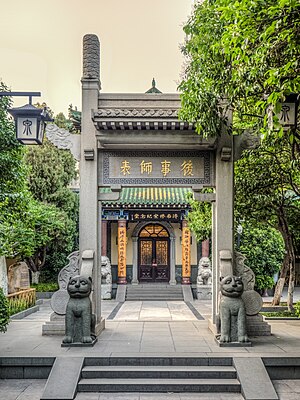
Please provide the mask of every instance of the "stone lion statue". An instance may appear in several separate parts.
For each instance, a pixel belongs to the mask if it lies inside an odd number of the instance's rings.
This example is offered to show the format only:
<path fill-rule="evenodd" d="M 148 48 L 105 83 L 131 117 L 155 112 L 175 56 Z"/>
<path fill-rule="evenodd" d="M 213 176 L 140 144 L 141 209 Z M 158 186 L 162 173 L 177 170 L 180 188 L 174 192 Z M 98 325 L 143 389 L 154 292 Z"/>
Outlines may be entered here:
<path fill-rule="evenodd" d="M 212 283 L 212 274 L 211 265 L 210 261 L 208 257 L 202 257 L 199 262 L 198 268 L 197 285 L 211 285 Z"/>
<path fill-rule="evenodd" d="M 101 256 L 101 283 L 104 284 L 110 284 L 112 283 L 111 264 L 109 258 L 106 256 Z"/>
<path fill-rule="evenodd" d="M 65 319 L 66 330 L 66 334 L 63 340 L 63 344 L 80 343 L 92 343 L 95 338 L 94 331 L 95 333 L 95 317 L 92 313 L 92 305 L 89 297 L 92 289 L 92 279 L 81 275 L 75 275 L 69 279 L 67 288 L 70 298 L 67 304 Z"/>
<path fill-rule="evenodd" d="M 247 334 L 246 321 L 246 312 L 244 303 L 241 297 L 244 289 L 242 278 L 230 275 L 227 276 L 221 279 L 220 286 L 221 294 L 222 294 L 220 302 L 220 320 L 219 318 L 220 326 L 220 330 L 221 334 L 219 339 L 220 343 L 239 342 L 244 343 L 249 342 Z"/>

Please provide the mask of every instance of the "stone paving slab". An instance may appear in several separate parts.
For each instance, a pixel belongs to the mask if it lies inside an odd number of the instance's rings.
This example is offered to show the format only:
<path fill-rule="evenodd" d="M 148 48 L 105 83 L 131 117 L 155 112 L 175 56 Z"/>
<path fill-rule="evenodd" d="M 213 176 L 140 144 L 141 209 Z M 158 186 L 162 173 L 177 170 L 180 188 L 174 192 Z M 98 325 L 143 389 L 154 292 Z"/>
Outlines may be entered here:
<path fill-rule="evenodd" d="M 75 399 L 78 400 L 244 400 L 241 394 L 230 393 L 226 394 L 214 393 L 78 393 Z M 4 380 L 0 380 L 0 399 L 7 400 L 39 400 L 43 392 L 47 380 L 26 380 L 6 379 Z M 299 400 L 300 396 L 300 380 L 275 380 L 273 383 L 280 400 Z"/>
<path fill-rule="evenodd" d="M 196 357 L 220 357 L 226 355 L 234 357 L 274 357 L 278 356 L 291 357 L 300 357 L 299 339 L 300 335 L 300 321 L 271 321 L 273 336 L 251 338 L 253 346 L 249 348 L 241 348 L 235 349 L 218 347 L 212 334 L 208 329 L 207 320 L 202 321 L 195 319 L 187 319 L 186 315 L 182 315 L 182 321 L 171 320 L 167 321 L 128 321 L 119 319 L 106 321 L 106 328 L 100 336 L 94 348 L 60 348 L 62 337 L 48 336 L 41 336 L 42 324 L 50 318 L 51 310 L 46 304 L 40 311 L 21 320 L 12 321 L 8 327 L 8 332 L 0 335 L 0 352 L 1 356 L 79 356 L 99 356 L 103 357 L 120 356 L 127 356 Z M 11 390 L 7 390 L 7 386 L 13 382 L 0 381 L 0 399 L 11 400 L 38 399 L 43 390 L 27 380 L 11 386 Z M 280 394 L 280 400 L 287 400 L 300 399 L 300 381 L 276 381 L 276 389 Z M 194 301 L 193 305 L 200 314 L 206 317 L 210 316 L 210 303 L 206 301 Z M 111 313 L 118 303 L 114 301 L 103 301 L 102 306 L 102 313 L 105 318 Z M 155 315 L 156 301 L 149 304 L 144 304 L 144 309 Z M 194 395 L 176 394 L 175 398 L 195 399 Z M 219 398 L 214 393 L 212 397 L 207 397 L 207 399 L 227 399 L 224 394 Z M 178 315 L 173 301 L 169 309 Z M 186 303 L 176 302 L 178 307 L 183 309 Z M 132 308 L 142 309 L 141 303 L 132 306 Z M 158 393 L 158 397 L 147 397 L 160 399 L 167 398 Z M 99 399 L 105 399 L 108 394 L 100 394 Z M 145 394 L 138 394 L 139 399 L 146 399 Z M 199 394 L 197 398 L 202 399 L 207 394 Z M 232 400 L 240 400 L 240 398 L 230 395 Z M 35 395 L 34 391 L 39 391 L 39 395 Z M 44 386 L 43 382 L 37 384 Z M 127 398 L 120 394 L 121 398 Z M 33 394 L 29 394 L 31 389 Z"/>

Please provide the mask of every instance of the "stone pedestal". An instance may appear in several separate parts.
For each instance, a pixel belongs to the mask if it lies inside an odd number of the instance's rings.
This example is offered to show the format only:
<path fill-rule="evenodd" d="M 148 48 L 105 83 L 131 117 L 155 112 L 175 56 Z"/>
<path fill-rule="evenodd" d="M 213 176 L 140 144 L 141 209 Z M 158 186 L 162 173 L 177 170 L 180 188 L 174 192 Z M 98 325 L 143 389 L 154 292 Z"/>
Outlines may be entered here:
<path fill-rule="evenodd" d="M 200 300 L 211 300 L 212 298 L 212 286 L 210 285 L 197 285 L 197 299 Z"/>
<path fill-rule="evenodd" d="M 112 284 L 110 283 L 106 284 L 102 284 L 101 287 L 101 299 L 105 300 L 109 300 L 111 299 L 112 289 Z"/>
<path fill-rule="evenodd" d="M 264 320 L 262 315 L 258 314 L 259 315 L 247 316 L 246 318 L 247 330 L 248 336 L 252 337 L 259 336 L 270 336 L 271 334 L 271 326 Z"/>
<path fill-rule="evenodd" d="M 50 317 L 50 321 L 45 322 L 45 323 L 42 327 L 42 335 L 55 335 L 64 336 L 65 334 L 65 316 L 63 315 L 57 315 L 56 313 L 52 313 Z M 95 333 L 97 337 L 105 328 L 105 321 L 102 317 L 100 321 L 100 322 L 96 324 L 95 329 Z"/>

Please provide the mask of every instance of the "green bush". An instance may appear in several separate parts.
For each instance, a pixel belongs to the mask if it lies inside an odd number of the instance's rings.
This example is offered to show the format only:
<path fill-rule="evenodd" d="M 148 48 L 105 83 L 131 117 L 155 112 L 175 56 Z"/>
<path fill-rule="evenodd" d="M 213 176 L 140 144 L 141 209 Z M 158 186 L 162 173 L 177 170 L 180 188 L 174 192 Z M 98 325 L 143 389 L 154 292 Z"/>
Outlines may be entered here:
<path fill-rule="evenodd" d="M 274 275 L 280 270 L 284 255 L 284 245 L 282 237 L 278 231 L 273 228 L 258 224 L 254 226 L 246 222 L 243 226 L 243 233 L 241 239 L 241 243 L 239 251 L 247 258 L 245 264 L 253 270 L 256 279 L 255 288 L 257 289 L 272 288 L 274 285 Z"/>
<path fill-rule="evenodd" d="M 0 332 L 6 332 L 8 323 L 9 323 L 9 316 L 10 318 L 9 311 L 9 306 L 8 301 L 6 297 L 3 292 L 2 288 L 0 288 Z"/>
<path fill-rule="evenodd" d="M 299 318 L 300 316 L 300 301 L 298 301 L 294 306 L 294 311 L 297 317 Z"/>
<path fill-rule="evenodd" d="M 44 283 L 32 284 L 31 287 L 36 289 L 36 292 L 54 292 L 58 290 L 59 288 L 58 284 L 55 282 L 51 282 L 49 283 Z"/>

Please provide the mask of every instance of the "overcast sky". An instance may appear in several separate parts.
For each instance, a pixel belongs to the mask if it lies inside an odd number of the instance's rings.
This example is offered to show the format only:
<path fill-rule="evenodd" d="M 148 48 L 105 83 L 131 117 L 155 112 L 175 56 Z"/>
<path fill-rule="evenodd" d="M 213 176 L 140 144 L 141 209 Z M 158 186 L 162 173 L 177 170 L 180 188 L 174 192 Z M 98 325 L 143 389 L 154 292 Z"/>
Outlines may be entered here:
<path fill-rule="evenodd" d="M 41 91 L 43 96 L 35 101 L 44 101 L 57 113 L 61 111 L 66 112 L 70 103 L 81 109 L 80 90 L 80 80 L 82 73 L 82 37 L 89 32 L 99 36 L 101 50 L 101 80 L 103 92 L 117 92 L 142 93 L 151 87 L 152 78 L 155 77 L 159 89 L 164 93 L 175 92 L 179 81 L 183 60 L 179 47 L 184 40 L 182 28 L 191 12 L 193 0 L 16 0 L 0 0 L 1 19 L 0 28 L 0 79 L 14 91 Z M 15 106 L 24 105 L 27 101 L 25 97 L 14 102 Z"/>

